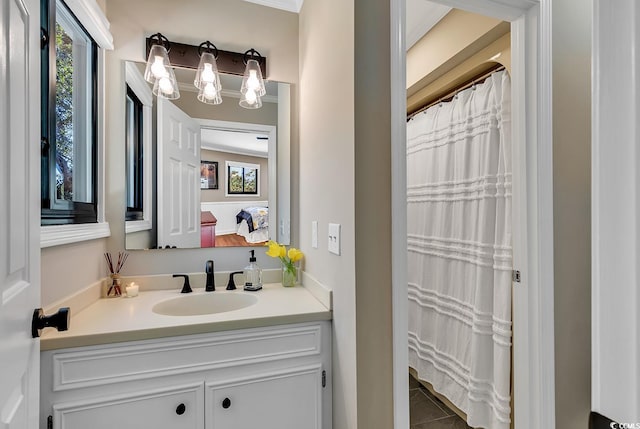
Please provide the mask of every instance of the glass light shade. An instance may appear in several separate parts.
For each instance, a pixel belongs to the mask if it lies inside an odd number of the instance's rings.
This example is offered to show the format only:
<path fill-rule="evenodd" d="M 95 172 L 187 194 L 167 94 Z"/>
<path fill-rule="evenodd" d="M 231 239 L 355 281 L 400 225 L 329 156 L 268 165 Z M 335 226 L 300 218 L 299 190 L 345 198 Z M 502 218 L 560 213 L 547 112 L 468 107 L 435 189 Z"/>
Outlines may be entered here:
<path fill-rule="evenodd" d="M 266 94 L 266 91 L 263 79 L 261 70 L 258 61 L 254 59 L 249 59 L 247 63 L 243 77 L 241 89 L 241 93 L 244 94 L 250 90 L 254 91 L 257 96 L 260 97 Z"/>
<path fill-rule="evenodd" d="M 239 105 L 244 108 L 249 109 L 259 109 L 262 105 L 261 97 L 254 90 L 250 89 L 243 93 L 242 93 Z"/>
<path fill-rule="evenodd" d="M 171 65 L 169 61 L 167 49 L 162 45 L 158 44 L 154 44 L 150 50 L 144 74 L 144 79 L 148 82 L 153 84 L 158 79 L 166 75 L 171 68 Z"/>
<path fill-rule="evenodd" d="M 195 88 L 202 89 L 209 84 L 213 84 L 217 92 L 222 91 L 219 74 L 215 57 L 211 52 L 203 52 L 200 59 L 194 82 Z"/>
<path fill-rule="evenodd" d="M 158 97 L 169 99 L 178 99 L 180 96 L 179 90 L 175 76 L 172 69 L 170 68 L 168 73 L 165 76 L 161 77 L 155 81 L 152 92 Z"/>
<path fill-rule="evenodd" d="M 216 88 L 215 83 L 209 82 L 202 86 L 199 90 L 197 98 L 200 101 L 206 104 L 211 104 L 215 105 L 223 103 L 222 102 L 221 92 Z"/>

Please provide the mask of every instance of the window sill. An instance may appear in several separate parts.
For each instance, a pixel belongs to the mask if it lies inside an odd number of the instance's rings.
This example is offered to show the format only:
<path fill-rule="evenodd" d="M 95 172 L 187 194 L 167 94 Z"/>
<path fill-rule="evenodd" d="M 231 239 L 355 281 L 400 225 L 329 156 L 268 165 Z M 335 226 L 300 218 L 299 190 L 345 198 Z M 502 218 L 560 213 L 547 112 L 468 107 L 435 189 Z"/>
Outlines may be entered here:
<path fill-rule="evenodd" d="M 63 225 L 41 226 L 40 231 L 40 247 L 44 248 L 73 243 L 91 240 L 108 237 L 111 235 L 109 225 L 106 221 L 101 223 L 79 224 Z"/>
<path fill-rule="evenodd" d="M 140 220 L 136 221 L 125 221 L 125 228 L 126 234 L 143 231 L 150 230 L 152 229 L 152 225 L 151 221 L 145 220 Z"/>

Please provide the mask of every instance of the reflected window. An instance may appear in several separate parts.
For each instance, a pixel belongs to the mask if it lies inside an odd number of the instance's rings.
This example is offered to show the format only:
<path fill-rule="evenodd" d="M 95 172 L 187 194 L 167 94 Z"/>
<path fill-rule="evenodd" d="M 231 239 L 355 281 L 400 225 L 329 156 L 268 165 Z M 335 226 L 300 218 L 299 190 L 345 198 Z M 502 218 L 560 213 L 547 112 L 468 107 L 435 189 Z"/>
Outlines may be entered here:
<path fill-rule="evenodd" d="M 227 173 L 226 179 L 227 185 L 227 195 L 248 195 L 259 196 L 259 174 L 260 167 L 256 164 L 238 163 L 240 162 L 226 161 Z"/>
<path fill-rule="evenodd" d="M 126 193 L 127 205 L 126 220 L 143 220 L 144 200 L 143 173 L 144 165 L 143 138 L 143 105 L 132 89 L 127 84 L 126 105 L 125 109 L 126 137 Z"/>

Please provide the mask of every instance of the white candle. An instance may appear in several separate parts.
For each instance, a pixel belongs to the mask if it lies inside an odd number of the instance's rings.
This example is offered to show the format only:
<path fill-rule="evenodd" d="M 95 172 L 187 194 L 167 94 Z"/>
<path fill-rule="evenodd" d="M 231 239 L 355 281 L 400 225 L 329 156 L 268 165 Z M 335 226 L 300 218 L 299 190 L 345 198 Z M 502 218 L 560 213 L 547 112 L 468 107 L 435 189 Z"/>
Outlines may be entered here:
<path fill-rule="evenodd" d="M 126 293 L 128 297 L 134 297 L 138 295 L 139 291 L 139 287 L 137 284 L 133 283 L 132 283 L 127 286 L 126 287 Z"/>

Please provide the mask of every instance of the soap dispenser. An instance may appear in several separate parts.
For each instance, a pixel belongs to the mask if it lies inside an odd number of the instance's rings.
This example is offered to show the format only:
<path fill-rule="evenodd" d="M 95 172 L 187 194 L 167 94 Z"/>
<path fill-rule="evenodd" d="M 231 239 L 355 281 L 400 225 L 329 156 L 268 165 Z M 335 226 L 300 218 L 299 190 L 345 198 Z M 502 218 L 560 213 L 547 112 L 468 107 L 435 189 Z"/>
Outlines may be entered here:
<path fill-rule="evenodd" d="M 249 291 L 256 291 L 262 289 L 262 271 L 259 267 L 256 262 L 255 251 L 251 249 L 250 254 L 249 265 L 244 268 L 244 273 L 245 281 L 244 290 Z"/>

